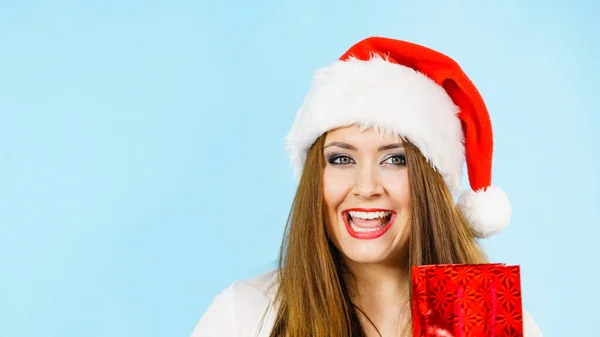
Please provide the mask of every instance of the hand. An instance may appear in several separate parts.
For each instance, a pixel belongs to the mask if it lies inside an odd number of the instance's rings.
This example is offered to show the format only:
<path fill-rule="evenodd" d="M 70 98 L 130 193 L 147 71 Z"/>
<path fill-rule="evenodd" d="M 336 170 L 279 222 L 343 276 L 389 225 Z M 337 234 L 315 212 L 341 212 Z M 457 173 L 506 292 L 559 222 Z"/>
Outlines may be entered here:
<path fill-rule="evenodd" d="M 429 326 L 427 330 L 427 337 L 458 337 L 456 336 L 455 336 L 449 331 L 445 329 L 435 326 Z"/>

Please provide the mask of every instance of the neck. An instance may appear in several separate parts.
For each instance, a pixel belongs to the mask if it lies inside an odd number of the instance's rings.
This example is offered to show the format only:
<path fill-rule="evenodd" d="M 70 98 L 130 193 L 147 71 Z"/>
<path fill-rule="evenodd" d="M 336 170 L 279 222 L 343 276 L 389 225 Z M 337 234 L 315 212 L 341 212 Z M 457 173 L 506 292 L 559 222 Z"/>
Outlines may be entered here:
<path fill-rule="evenodd" d="M 403 267 L 380 264 L 366 264 L 349 262 L 348 266 L 352 273 L 352 279 L 350 280 L 353 295 L 361 299 L 369 302 L 385 304 L 392 302 L 397 304 L 397 300 L 407 297 L 409 283 L 407 270 Z"/>
<path fill-rule="evenodd" d="M 407 269 L 398 265 L 370 264 L 348 262 L 348 266 L 352 273 L 352 277 L 348 279 L 352 300 L 368 318 L 364 317 L 359 311 L 359 316 L 363 322 L 363 326 L 369 330 L 370 323 L 369 320 L 380 330 L 389 331 L 397 331 L 408 316 L 410 308 L 409 288 L 410 284 Z"/>

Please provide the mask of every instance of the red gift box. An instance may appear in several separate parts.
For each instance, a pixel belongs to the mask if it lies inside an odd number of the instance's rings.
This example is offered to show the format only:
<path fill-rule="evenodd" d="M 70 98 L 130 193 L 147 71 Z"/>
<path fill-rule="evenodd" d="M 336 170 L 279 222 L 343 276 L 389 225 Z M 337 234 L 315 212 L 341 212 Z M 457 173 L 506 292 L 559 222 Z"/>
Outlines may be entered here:
<path fill-rule="evenodd" d="M 523 337 L 521 288 L 520 283 L 520 271 L 519 266 L 509 266 L 502 264 L 474 264 L 472 265 L 436 265 L 416 266 L 412 268 L 412 301 L 413 337 Z"/>

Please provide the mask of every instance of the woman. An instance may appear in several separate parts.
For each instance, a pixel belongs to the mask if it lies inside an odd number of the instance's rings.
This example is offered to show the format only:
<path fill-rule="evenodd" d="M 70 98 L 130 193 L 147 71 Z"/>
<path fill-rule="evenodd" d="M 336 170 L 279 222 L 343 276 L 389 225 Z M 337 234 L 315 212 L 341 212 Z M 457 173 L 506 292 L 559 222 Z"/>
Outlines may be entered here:
<path fill-rule="evenodd" d="M 442 54 L 422 46 L 391 39 L 375 37 L 363 40 L 353 46 L 337 61 L 316 73 L 313 84 L 287 138 L 287 146 L 299 181 L 280 253 L 279 269 L 233 284 L 216 297 L 196 327 L 192 337 L 260 336 L 265 337 L 349 336 L 411 336 L 410 293 L 410 271 L 412 266 L 428 264 L 467 264 L 488 262 L 476 239 L 490 236 L 508 226 L 511 209 L 506 195 L 497 187 L 491 186 L 492 130 L 486 106 L 474 85 L 453 60 Z M 541 333 L 529 314 L 524 311 L 523 324 L 525 337 L 539 337 Z M 453 196 L 459 196 L 463 162 L 466 162 L 471 190 L 461 193 L 456 205 Z"/>

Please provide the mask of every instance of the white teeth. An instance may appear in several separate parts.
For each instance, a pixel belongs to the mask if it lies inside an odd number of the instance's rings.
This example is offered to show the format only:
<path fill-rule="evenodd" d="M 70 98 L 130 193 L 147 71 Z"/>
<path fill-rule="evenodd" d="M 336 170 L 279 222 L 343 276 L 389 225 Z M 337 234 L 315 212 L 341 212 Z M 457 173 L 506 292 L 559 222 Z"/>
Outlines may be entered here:
<path fill-rule="evenodd" d="M 379 230 L 386 226 L 387 222 L 377 227 L 373 228 L 365 228 L 354 225 L 353 219 L 356 218 L 368 220 L 379 218 L 384 218 L 390 215 L 392 213 L 388 211 L 369 212 L 351 211 L 349 213 L 350 216 L 349 223 L 353 230 L 357 232 L 371 232 Z"/>
<path fill-rule="evenodd" d="M 377 212 L 366 212 L 350 211 L 349 213 L 352 218 L 369 219 L 382 218 L 386 217 L 392 213 L 390 212 L 383 211 Z"/>

